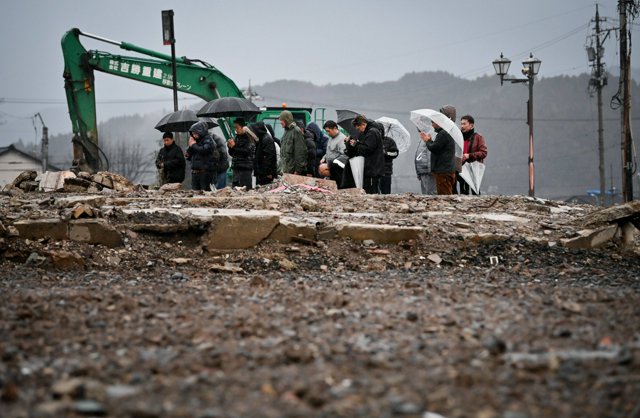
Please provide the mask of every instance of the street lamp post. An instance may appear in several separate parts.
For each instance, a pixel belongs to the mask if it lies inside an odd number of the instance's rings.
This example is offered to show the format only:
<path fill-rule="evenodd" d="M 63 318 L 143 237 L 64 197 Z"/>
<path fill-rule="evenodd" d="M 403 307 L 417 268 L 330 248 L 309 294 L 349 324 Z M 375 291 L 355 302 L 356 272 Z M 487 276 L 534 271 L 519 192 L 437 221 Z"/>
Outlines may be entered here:
<path fill-rule="evenodd" d="M 527 103 L 527 123 L 529 126 L 529 158 L 528 162 L 529 170 L 529 196 L 535 197 L 534 178 L 533 143 L 534 139 L 533 130 L 533 92 L 534 78 L 538 73 L 541 63 L 540 59 L 534 58 L 532 54 L 527 59 L 522 62 L 523 66 L 522 73 L 527 78 L 506 78 L 511 61 L 501 53 L 500 57 L 492 62 L 496 73 L 500 78 L 501 86 L 505 80 L 514 83 L 527 83 L 529 91 L 529 99 Z"/>

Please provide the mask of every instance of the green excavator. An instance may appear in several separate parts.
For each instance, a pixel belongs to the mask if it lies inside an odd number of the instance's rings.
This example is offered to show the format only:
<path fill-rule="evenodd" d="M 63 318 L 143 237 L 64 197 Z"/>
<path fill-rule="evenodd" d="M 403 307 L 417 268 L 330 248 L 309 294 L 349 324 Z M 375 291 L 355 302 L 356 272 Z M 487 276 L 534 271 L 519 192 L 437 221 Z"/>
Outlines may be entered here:
<path fill-rule="evenodd" d="M 97 126 L 94 70 L 119 76 L 169 89 L 173 89 L 172 64 L 172 56 L 131 44 L 127 42 L 118 42 L 99 36 L 85 33 L 75 28 L 65 33 L 61 41 L 65 65 L 63 76 L 67 100 L 73 133 L 73 169 L 92 173 L 109 170 L 108 160 L 100 148 Z M 176 75 L 178 91 L 191 94 L 208 101 L 223 97 L 245 97 L 233 80 L 212 65 L 201 60 L 184 57 L 176 57 Z M 152 58 L 130 57 L 97 50 L 86 50 L 80 42 L 80 35 L 120 47 L 122 49 L 145 55 Z M 324 119 L 324 108 L 286 108 L 294 114 L 294 118 L 306 124 L 313 120 L 322 123 Z M 281 107 L 268 107 L 263 109 L 261 114 L 255 116 L 253 120 L 271 124 L 277 132 L 280 127 L 277 122 Z M 232 134 L 229 128 L 231 120 L 220 120 L 220 127 L 224 136 L 229 139 Z"/>

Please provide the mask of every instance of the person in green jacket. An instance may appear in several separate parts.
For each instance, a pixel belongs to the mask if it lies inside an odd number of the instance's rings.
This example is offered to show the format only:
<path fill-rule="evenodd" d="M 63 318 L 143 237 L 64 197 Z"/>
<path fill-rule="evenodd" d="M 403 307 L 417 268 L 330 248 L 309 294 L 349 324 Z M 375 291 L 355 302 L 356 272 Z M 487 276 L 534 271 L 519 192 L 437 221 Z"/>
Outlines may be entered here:
<path fill-rule="evenodd" d="M 281 169 L 282 173 L 287 173 L 301 175 L 306 172 L 307 166 L 307 148 L 304 137 L 300 129 L 296 124 L 291 111 L 285 110 L 279 116 L 281 126 L 286 130 L 281 140 Z"/>

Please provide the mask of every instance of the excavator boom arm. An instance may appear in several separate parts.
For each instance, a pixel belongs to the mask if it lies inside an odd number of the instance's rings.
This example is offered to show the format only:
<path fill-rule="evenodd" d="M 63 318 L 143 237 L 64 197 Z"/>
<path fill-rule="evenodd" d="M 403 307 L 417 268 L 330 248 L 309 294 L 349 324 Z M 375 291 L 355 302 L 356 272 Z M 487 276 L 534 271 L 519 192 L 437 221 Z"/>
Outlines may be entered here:
<path fill-rule="evenodd" d="M 78 29 L 72 29 L 62 37 L 62 46 L 65 63 L 64 75 L 65 88 L 74 137 L 74 163 L 80 170 L 94 172 L 108 169 L 108 163 L 101 153 L 99 146 L 96 116 L 95 85 L 94 70 L 170 89 L 174 88 L 170 56 L 134 45 L 130 43 L 112 41 L 95 35 L 84 34 Z M 217 69 L 206 63 L 181 57 L 176 59 L 177 90 L 197 96 L 207 101 L 222 97 L 244 97 L 242 92 L 233 81 Z M 153 58 L 142 58 L 119 55 L 101 51 L 84 49 L 79 39 L 80 34 L 88 37 L 116 45 L 123 49 L 146 55 Z M 224 124 L 220 124 L 226 137 L 230 135 Z"/>

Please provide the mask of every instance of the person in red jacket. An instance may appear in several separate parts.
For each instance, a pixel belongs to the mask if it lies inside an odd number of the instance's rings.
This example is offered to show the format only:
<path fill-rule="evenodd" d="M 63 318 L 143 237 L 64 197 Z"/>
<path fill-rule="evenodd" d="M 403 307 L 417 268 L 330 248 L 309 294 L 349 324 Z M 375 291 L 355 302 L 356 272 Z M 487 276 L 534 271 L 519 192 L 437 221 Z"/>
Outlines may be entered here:
<path fill-rule="evenodd" d="M 487 147 L 483 136 L 477 133 L 474 128 L 475 124 L 474 118 L 470 115 L 465 115 L 461 117 L 460 128 L 462 132 L 464 140 L 464 147 L 462 159 L 462 164 L 468 163 L 476 161 L 483 163 L 485 158 L 487 157 Z M 459 174 L 460 173 L 456 173 L 456 179 L 458 187 L 458 194 L 476 194 Z"/>

